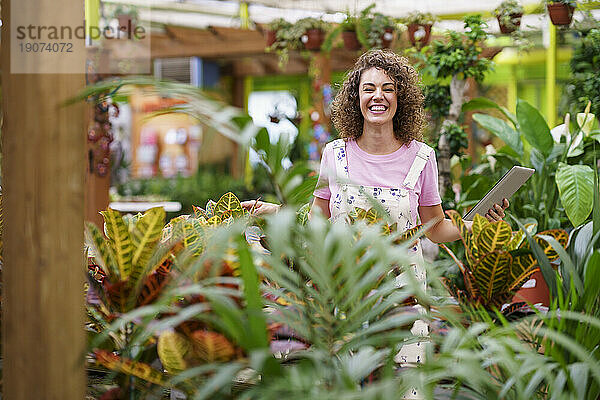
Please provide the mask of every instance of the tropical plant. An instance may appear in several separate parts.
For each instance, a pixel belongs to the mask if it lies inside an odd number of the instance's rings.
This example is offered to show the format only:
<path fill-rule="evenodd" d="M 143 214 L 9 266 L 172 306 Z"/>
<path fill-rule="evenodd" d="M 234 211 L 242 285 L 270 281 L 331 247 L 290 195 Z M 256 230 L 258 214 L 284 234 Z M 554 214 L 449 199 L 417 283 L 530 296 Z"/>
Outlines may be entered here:
<path fill-rule="evenodd" d="M 475 99 L 464 105 L 463 110 L 493 108 L 503 113 L 509 122 L 486 114 L 474 114 L 473 119 L 480 125 L 504 141 L 507 145 L 498 150 L 494 157 L 502 166 L 501 171 L 514 165 L 532 166 L 537 171 L 523 190 L 517 192 L 517 198 L 514 202 L 513 212 L 521 218 L 531 217 L 537 220 L 541 229 L 556 228 L 565 226 L 561 221 L 561 210 L 557 203 L 558 199 L 573 227 L 582 224 L 591 213 L 593 200 L 593 160 L 598 154 L 595 145 L 597 134 L 593 129 L 595 122 L 595 116 L 589 112 L 589 106 L 584 113 L 578 114 L 575 123 L 576 129 L 572 134 L 570 118 L 567 114 L 564 123 L 550 131 L 544 119 L 536 109 L 524 100 L 518 99 L 516 115 L 486 99 Z"/>
<path fill-rule="evenodd" d="M 574 7 L 576 6 L 577 2 L 576 0 L 546 0 L 544 1 L 548 4 L 553 4 L 557 3 L 564 4 Z"/>
<path fill-rule="evenodd" d="M 474 217 L 471 232 L 466 226 L 461 216 L 455 210 L 451 210 L 446 212 L 460 232 L 460 238 L 465 250 L 465 259 L 461 260 L 445 245 L 441 245 L 450 255 L 461 271 L 464 282 L 464 292 L 449 281 L 449 289 L 460 302 L 470 304 L 480 304 L 490 310 L 494 308 L 500 309 L 539 267 L 533 252 L 529 248 L 529 243 L 526 239 L 527 231 L 534 226 L 525 227 L 525 231 L 518 231 L 514 233 L 508 223 L 504 221 L 491 222 L 478 214 Z M 538 245 L 542 247 L 549 259 L 554 260 L 559 256 L 543 238 L 550 237 L 566 246 L 568 238 L 567 232 L 560 230 L 543 231 L 536 235 Z"/>
<path fill-rule="evenodd" d="M 289 157 L 293 145 L 290 141 L 288 135 L 281 135 L 275 143 L 271 143 L 270 137 L 265 128 L 256 135 L 253 146 L 259 158 L 259 162 L 257 168 L 262 169 L 266 174 L 278 201 L 283 204 L 288 205 L 302 205 L 307 203 L 310 199 L 317 182 L 318 176 L 310 176 L 312 170 L 305 161 L 298 160 L 289 168 L 285 168 L 285 160 Z"/>

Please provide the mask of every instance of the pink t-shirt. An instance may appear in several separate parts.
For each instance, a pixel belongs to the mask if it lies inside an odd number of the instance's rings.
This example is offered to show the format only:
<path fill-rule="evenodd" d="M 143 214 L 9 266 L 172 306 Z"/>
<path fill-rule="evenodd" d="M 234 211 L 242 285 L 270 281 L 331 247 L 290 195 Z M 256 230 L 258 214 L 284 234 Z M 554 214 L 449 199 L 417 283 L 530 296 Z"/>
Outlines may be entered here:
<path fill-rule="evenodd" d="M 346 150 L 349 178 L 352 183 L 359 185 L 389 188 L 397 188 L 401 187 L 421 145 L 420 142 L 414 140 L 408 144 L 401 147 L 393 153 L 382 155 L 374 155 L 366 152 L 360 148 L 354 140 L 346 141 Z M 438 172 L 435 152 L 432 152 L 416 184 L 414 192 L 410 194 L 411 209 L 414 215 L 418 215 L 417 210 L 418 206 L 431 206 L 441 204 L 441 200 L 438 190 Z M 336 180 L 335 165 L 332 143 L 330 142 L 326 146 L 323 152 L 320 168 L 319 180 L 313 196 L 328 200 L 342 191 Z M 330 212 L 332 212 L 332 202 L 330 202 Z"/>

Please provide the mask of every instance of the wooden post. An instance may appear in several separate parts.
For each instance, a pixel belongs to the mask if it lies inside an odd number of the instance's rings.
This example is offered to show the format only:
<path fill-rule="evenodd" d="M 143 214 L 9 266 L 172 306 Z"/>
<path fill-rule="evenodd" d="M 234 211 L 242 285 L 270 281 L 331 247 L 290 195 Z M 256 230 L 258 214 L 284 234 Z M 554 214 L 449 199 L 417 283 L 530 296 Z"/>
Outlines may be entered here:
<path fill-rule="evenodd" d="M 2 96 L 4 120 L 2 131 L 2 157 L 4 223 L 3 229 L 4 249 L 2 313 L 3 398 L 14 400 L 44 399 L 77 400 L 84 398 L 85 380 L 83 357 L 85 347 L 84 320 L 83 219 L 85 134 L 83 105 L 65 107 L 61 104 L 84 87 L 84 74 L 11 74 L 10 45 L 11 5 L 14 1 L 2 0 Z M 72 0 L 32 0 L 28 6 L 30 11 L 38 16 L 61 13 L 80 24 L 83 16 L 83 2 Z"/>

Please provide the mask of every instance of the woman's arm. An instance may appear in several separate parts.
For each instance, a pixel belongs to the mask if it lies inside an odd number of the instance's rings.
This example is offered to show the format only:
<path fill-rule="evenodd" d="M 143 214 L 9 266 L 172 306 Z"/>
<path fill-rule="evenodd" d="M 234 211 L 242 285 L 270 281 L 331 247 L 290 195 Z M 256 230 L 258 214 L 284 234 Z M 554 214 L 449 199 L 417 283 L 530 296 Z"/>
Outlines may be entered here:
<path fill-rule="evenodd" d="M 316 211 L 314 209 L 318 208 L 326 218 L 330 218 L 329 200 L 323 199 L 318 197 L 314 197 L 314 200 L 309 214 L 309 218 L 310 220 Z"/>
<path fill-rule="evenodd" d="M 418 207 L 421 222 L 425 224 L 433 220 L 439 221 L 435 223 L 425 235 L 432 241 L 436 243 L 449 242 L 457 240 L 461 237 L 457 228 L 455 227 L 450 219 L 444 218 L 444 213 L 441 205 L 436 205 L 432 206 L 420 206 Z M 503 199 L 503 205 L 495 204 L 493 209 L 488 210 L 485 216 L 490 222 L 498 221 L 505 217 L 504 211 L 509 205 L 508 199 Z M 470 232 L 473 221 L 464 221 L 464 222 Z"/>

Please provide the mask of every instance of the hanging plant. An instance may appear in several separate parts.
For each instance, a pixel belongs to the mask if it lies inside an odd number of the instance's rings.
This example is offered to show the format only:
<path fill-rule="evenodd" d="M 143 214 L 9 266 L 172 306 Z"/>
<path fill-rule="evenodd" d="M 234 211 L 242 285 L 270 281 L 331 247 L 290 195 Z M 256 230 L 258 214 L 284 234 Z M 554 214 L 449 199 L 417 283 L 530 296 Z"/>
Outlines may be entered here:
<path fill-rule="evenodd" d="M 270 49 L 274 47 L 281 47 L 282 42 L 284 41 L 285 35 L 279 35 L 280 31 L 284 32 L 289 29 L 292 25 L 291 23 L 282 18 L 279 18 L 267 24 L 267 29 L 265 30 L 266 42 L 266 47 Z"/>
<path fill-rule="evenodd" d="M 574 10 L 576 6 L 576 1 L 572 0 L 547 0 L 547 9 L 551 20 L 554 25 L 561 26 L 567 26 L 571 23 L 573 15 Z"/>
<path fill-rule="evenodd" d="M 319 51 L 325 38 L 325 33 L 327 26 L 325 22 L 316 18 L 309 17 L 298 20 L 290 29 L 292 39 L 291 44 L 297 46 L 296 48 L 302 48 L 313 51 Z"/>
<path fill-rule="evenodd" d="M 401 21 L 407 25 L 409 38 L 410 41 L 413 46 L 421 47 L 426 45 L 429 43 L 431 34 L 431 29 L 436 20 L 436 18 L 430 13 L 425 13 L 415 12 L 410 14 Z"/>
<path fill-rule="evenodd" d="M 515 0 L 504 0 L 495 10 L 495 14 L 497 18 L 499 24 L 500 30 L 502 34 L 508 34 L 513 32 L 519 28 L 521 23 L 521 19 L 524 11 L 523 7 Z"/>

